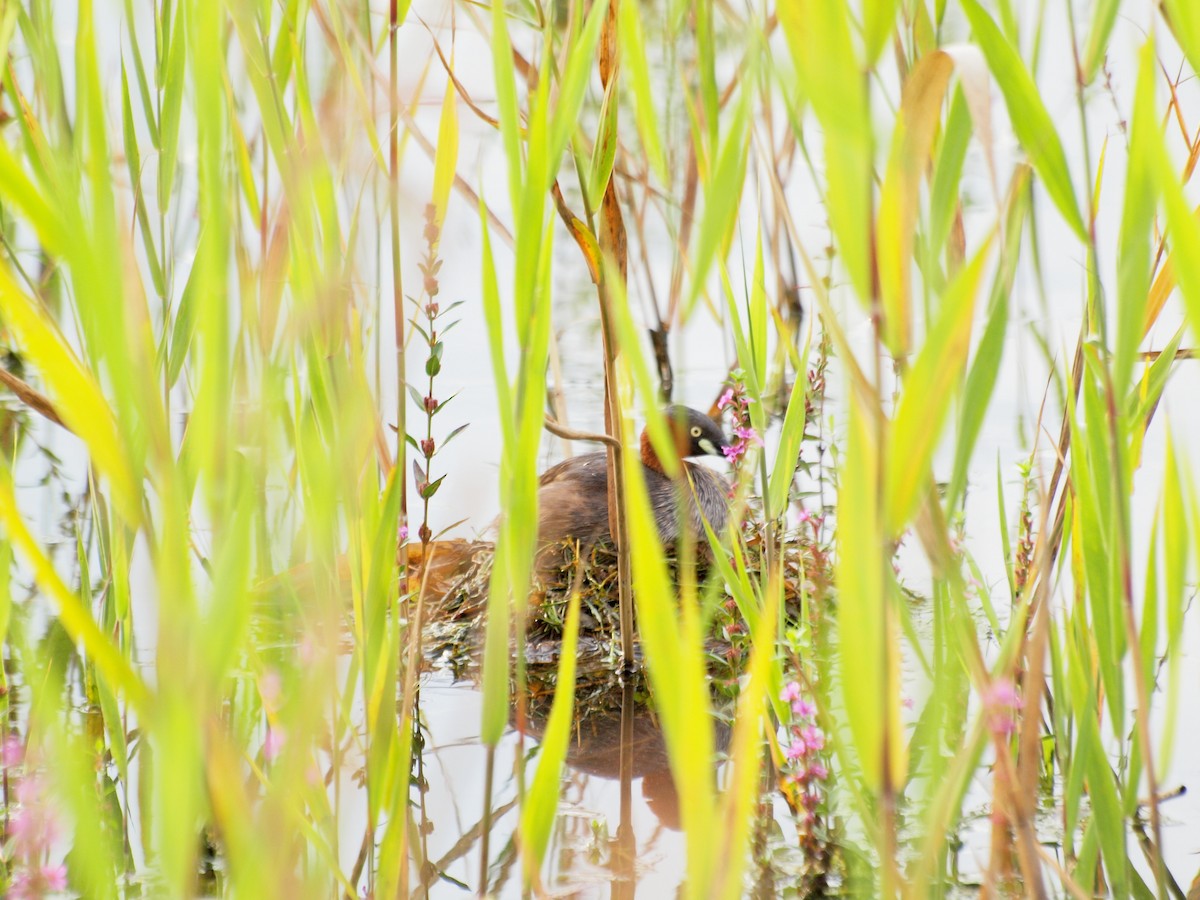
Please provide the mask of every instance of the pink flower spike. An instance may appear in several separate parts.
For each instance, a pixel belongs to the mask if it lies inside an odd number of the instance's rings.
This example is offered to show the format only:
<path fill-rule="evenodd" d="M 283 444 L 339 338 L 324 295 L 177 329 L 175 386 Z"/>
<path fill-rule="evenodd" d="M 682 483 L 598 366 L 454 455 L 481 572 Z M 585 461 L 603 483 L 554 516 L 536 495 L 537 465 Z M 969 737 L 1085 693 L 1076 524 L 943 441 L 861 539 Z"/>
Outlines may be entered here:
<path fill-rule="evenodd" d="M 7 896 L 13 900 L 35 900 L 40 893 L 32 875 L 26 871 L 18 874 L 12 879 Z"/>
<path fill-rule="evenodd" d="M 1006 707 L 1017 709 L 1022 708 L 1022 701 L 1012 680 L 1007 678 L 1002 678 L 993 681 L 983 692 L 981 698 L 986 707 Z"/>
<path fill-rule="evenodd" d="M 805 700 L 801 699 L 792 702 L 792 712 L 794 717 L 801 718 L 810 718 L 815 714 L 816 710 L 815 705 Z"/>
<path fill-rule="evenodd" d="M 987 726 L 994 735 L 1005 738 L 1012 735 L 1016 729 L 1016 723 L 1012 711 L 1022 708 L 1022 701 L 1012 680 L 1007 678 L 995 679 L 980 695 L 984 705 Z"/>
<path fill-rule="evenodd" d="M 763 442 L 757 432 L 753 427 L 739 427 L 734 429 L 734 433 L 739 440 L 758 446 L 763 446 Z"/>
<path fill-rule="evenodd" d="M 15 735 L 10 734 L 4 741 L 2 747 L 0 747 L 0 766 L 7 769 L 21 764 L 24 756 L 24 748 L 22 743 L 19 738 Z"/>
<path fill-rule="evenodd" d="M 44 882 L 46 889 L 53 892 L 61 892 L 67 890 L 67 872 L 65 864 L 58 864 L 60 865 L 43 868 L 41 872 L 41 876 Z"/>
<path fill-rule="evenodd" d="M 717 408 L 723 410 L 732 404 L 734 397 L 734 389 L 730 386 L 721 395 L 717 402 Z"/>
<path fill-rule="evenodd" d="M 806 755 L 808 749 L 803 739 L 797 737 L 785 751 L 785 756 L 790 762 L 802 758 Z"/>
<path fill-rule="evenodd" d="M 818 751 L 824 748 L 825 742 L 825 737 L 821 729 L 809 724 L 803 731 L 803 738 L 806 744 L 811 750 Z"/>
<path fill-rule="evenodd" d="M 792 680 L 782 690 L 780 696 L 781 701 L 788 703 L 793 703 L 801 698 L 801 688 L 798 682 Z"/>

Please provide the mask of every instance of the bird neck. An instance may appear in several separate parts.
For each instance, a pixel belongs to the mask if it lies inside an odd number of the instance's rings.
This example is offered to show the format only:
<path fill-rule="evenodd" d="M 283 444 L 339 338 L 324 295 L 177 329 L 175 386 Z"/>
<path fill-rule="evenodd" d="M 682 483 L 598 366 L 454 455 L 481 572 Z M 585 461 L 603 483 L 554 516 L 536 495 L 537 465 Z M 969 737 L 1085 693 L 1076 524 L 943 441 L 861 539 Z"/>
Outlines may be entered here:
<path fill-rule="evenodd" d="M 640 441 L 640 454 L 643 464 L 654 471 L 665 475 L 665 471 L 661 461 L 651 442 L 648 430 L 643 430 Z"/>
<path fill-rule="evenodd" d="M 651 441 L 648 430 L 643 429 L 640 440 L 640 456 L 644 465 L 656 472 L 665 476 L 668 474 L 662 462 Z M 676 451 L 681 464 L 686 469 L 690 464 L 686 462 L 686 444 L 676 435 L 677 447 Z"/>

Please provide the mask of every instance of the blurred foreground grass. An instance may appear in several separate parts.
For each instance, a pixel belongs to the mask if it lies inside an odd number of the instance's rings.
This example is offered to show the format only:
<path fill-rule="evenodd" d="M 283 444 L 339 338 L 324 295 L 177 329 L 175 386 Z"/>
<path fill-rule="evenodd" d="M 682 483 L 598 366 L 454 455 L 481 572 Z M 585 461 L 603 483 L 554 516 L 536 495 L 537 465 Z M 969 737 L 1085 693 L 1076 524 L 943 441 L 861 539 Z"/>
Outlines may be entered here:
<path fill-rule="evenodd" d="M 437 879 L 419 827 L 421 639 L 427 599 L 403 568 L 410 543 L 436 554 L 428 511 L 445 476 L 436 456 L 460 425 L 441 390 L 454 317 L 485 322 L 501 425 L 500 522 L 486 605 L 480 735 L 489 752 L 475 891 L 492 885 L 491 804 L 498 741 L 528 700 L 523 648 L 536 529 L 539 450 L 546 410 L 566 418 L 556 371 L 555 274 L 565 266 L 591 274 L 602 337 L 606 429 L 631 449 L 609 453 L 621 539 L 615 593 L 625 660 L 632 660 L 633 618 L 682 804 L 689 896 L 733 896 L 789 881 L 766 851 L 773 793 L 787 800 L 785 847 L 833 846 L 847 894 L 926 897 L 949 891 L 969 784 L 990 781 L 989 893 L 1179 897 L 1190 875 L 1165 865 L 1159 798 L 1178 729 L 1181 641 L 1200 545 L 1200 505 L 1184 447 L 1144 461 L 1143 444 L 1169 380 L 1184 376 L 1200 308 L 1200 229 L 1188 195 L 1200 144 L 1194 77 L 1200 58 L 1200 18 L 1190 1 L 1032 4 L 970 0 L 810 0 L 754 4 L 592 2 L 418 5 L 322 0 L 11 1 L 0 5 L 4 122 L 0 150 L 0 305 L 8 389 L 0 493 L 0 619 L 6 674 L 4 880 L 11 896 L 401 895 Z M 748 431 L 770 438 L 740 461 L 737 503 L 751 497 L 756 534 L 711 535 L 718 591 L 668 573 L 644 493 L 631 425 L 640 407 L 660 448 L 676 337 L 703 320 L 719 322 Z M 1020 499 L 997 492 L 1007 583 L 990 591 L 965 546 L 965 500 L 977 441 L 1014 331 L 1046 344 L 1052 392 L 1031 434 Z M 578 604 L 568 604 L 557 689 L 533 772 L 518 764 L 520 879 L 532 894 L 556 887 L 547 855 L 571 731 Z M 1013 300 L 1019 270 L 1050 277 L 1065 257 L 1081 261 L 1075 346 L 1063 360 Z M 746 648 L 729 736 L 716 740 L 705 642 L 716 620 Z M 895 549 L 906 536 L 928 557 L 928 634 L 915 627 Z M 1045 106 L 1038 71 L 1046 56 L 1071 59 L 1077 121 Z M 797 526 L 835 560 L 833 597 L 786 561 Z M 479 293 L 454 310 L 438 293 L 442 261 L 480 270 Z M 470 211 L 483 252 L 476 260 L 442 237 L 450 204 Z M 459 155 L 464 116 L 483 128 L 498 180 Z M 437 52 L 411 59 L 400 40 L 433 24 Z M 1157 497 L 1135 497 L 1134 474 L 1145 464 L 1163 473 Z M 60 534 L 50 489 L 31 485 L 47 469 L 68 498 Z M 406 165 L 433 175 L 419 199 L 401 187 Z M 50 428 L 72 433 L 61 464 L 43 450 Z M 418 103 L 437 95 L 437 134 L 422 132 Z M 491 65 L 481 93 L 477 68 L 455 62 L 487 48 Z M 1047 805 L 1061 827 L 1048 849 L 1036 821 Z M 1133 529 L 1135 503 L 1155 507 L 1148 536 Z M 921 694 L 902 701 L 901 668 L 916 671 Z M 1095 124 L 1095 108 L 1116 105 L 1115 128 Z M 1164 345 L 1156 338 L 1170 315 L 1182 323 Z M 1113 88 L 1112 67 L 1129 74 L 1132 91 Z M 829 505 L 809 494 L 814 484 L 837 490 Z M 1149 715 L 1156 694 L 1167 695 L 1161 724 Z M 1020 150 L 997 146 L 1007 121 Z"/>

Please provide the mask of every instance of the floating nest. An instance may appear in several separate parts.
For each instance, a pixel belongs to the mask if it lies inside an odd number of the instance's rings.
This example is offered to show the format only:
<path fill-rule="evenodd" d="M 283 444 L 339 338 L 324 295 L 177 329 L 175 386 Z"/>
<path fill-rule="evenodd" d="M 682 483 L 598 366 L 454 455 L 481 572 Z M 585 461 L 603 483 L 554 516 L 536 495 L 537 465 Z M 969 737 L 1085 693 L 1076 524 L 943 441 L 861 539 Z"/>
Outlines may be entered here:
<path fill-rule="evenodd" d="M 525 660 L 532 677 L 557 668 L 572 588 L 578 583 L 581 603 L 578 668 L 581 678 L 615 673 L 621 662 L 616 550 L 608 543 L 591 547 L 581 560 L 573 543 L 545 551 L 528 607 L 525 634 Z M 428 663 L 451 668 L 458 675 L 465 675 L 477 665 L 483 642 L 488 589 L 495 547 L 490 542 L 449 541 L 432 544 L 427 557 L 417 556 L 411 563 L 410 590 L 423 590 L 424 649 Z M 824 549 L 813 540 L 811 529 L 786 533 L 782 539 L 784 595 L 789 620 L 802 616 L 802 597 L 820 601 L 829 595 L 830 565 Z M 695 580 L 704 609 L 712 611 L 708 619 L 708 649 L 715 659 L 737 662 L 741 621 L 716 564 L 701 557 L 695 561 Z M 753 524 L 747 526 L 745 568 L 753 581 L 762 570 L 763 528 Z M 681 564 L 672 547 L 666 549 L 666 560 L 673 583 L 678 584 Z"/>

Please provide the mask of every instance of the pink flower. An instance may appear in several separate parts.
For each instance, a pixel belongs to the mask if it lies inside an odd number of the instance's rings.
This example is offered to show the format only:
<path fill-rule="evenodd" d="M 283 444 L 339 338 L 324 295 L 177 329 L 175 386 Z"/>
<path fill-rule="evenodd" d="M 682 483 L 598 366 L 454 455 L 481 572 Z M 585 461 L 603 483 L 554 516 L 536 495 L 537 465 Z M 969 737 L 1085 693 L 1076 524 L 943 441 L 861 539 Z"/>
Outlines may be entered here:
<path fill-rule="evenodd" d="M 809 765 L 808 771 L 810 776 L 816 780 L 823 781 L 827 778 L 829 773 L 826 767 L 819 762 L 814 762 Z"/>
<path fill-rule="evenodd" d="M 748 445 L 763 446 L 763 442 L 754 427 L 738 427 L 734 429 L 734 434 L 739 440 L 748 444 Z"/>
<path fill-rule="evenodd" d="M 402 525 L 399 527 L 398 538 L 398 542 L 401 543 L 405 542 L 408 538 L 409 534 L 409 529 L 407 525 Z"/>
<path fill-rule="evenodd" d="M 1012 680 L 1007 678 L 1001 678 L 993 681 L 981 694 L 985 706 L 992 707 L 1007 707 L 1018 709 L 1023 705 L 1021 699 Z"/>
<path fill-rule="evenodd" d="M 721 448 L 724 456 L 731 462 L 737 462 L 744 456 L 747 448 L 745 444 L 739 441 Z"/>
<path fill-rule="evenodd" d="M 804 757 L 808 753 L 808 748 L 804 740 L 800 737 L 796 737 L 785 751 L 785 756 L 787 760 L 793 762 Z"/>
<path fill-rule="evenodd" d="M 1016 729 L 1016 722 L 1012 712 L 1022 707 L 1022 701 L 1011 679 L 1003 678 L 993 681 L 982 693 L 981 698 L 983 702 L 989 730 L 995 735 L 1008 738 Z"/>
<path fill-rule="evenodd" d="M 7 896 L 19 900 L 39 900 L 47 894 L 65 891 L 67 887 L 67 874 L 65 866 L 61 865 L 39 868 L 34 868 L 19 874 L 13 879 Z"/>
<path fill-rule="evenodd" d="M 21 808 L 11 816 L 9 823 L 9 837 L 14 855 L 34 858 L 49 850 L 58 838 L 60 833 L 58 822 L 45 796 L 44 785 L 38 777 L 30 776 L 20 781 L 13 792 Z"/>
<path fill-rule="evenodd" d="M 803 731 L 803 738 L 805 743 L 811 751 L 818 751 L 823 749 L 825 744 L 825 736 L 821 730 L 813 725 L 809 725 Z"/>
<path fill-rule="evenodd" d="M 24 748 L 22 743 L 16 735 L 10 734 L 4 741 L 2 746 L 0 746 L 0 767 L 9 768 L 20 765 L 23 760 L 24 754 Z"/>
<path fill-rule="evenodd" d="M 719 410 L 723 410 L 730 406 L 733 402 L 735 393 L 733 387 L 728 387 L 721 395 L 717 402 L 717 407 Z"/>
<path fill-rule="evenodd" d="M 43 868 L 41 873 L 48 889 L 52 891 L 65 891 L 67 887 L 67 872 L 65 864 L 60 864 L 56 866 Z"/>
<path fill-rule="evenodd" d="M 272 713 L 278 710 L 282 687 L 281 677 L 276 669 L 268 668 L 259 679 L 258 685 L 264 708 Z"/>
<path fill-rule="evenodd" d="M 280 727 L 269 727 L 266 738 L 264 742 L 262 750 L 264 758 L 267 762 L 272 762 L 278 757 L 287 741 L 287 734 L 286 730 Z"/>
<path fill-rule="evenodd" d="M 814 705 L 806 700 L 801 699 L 793 702 L 791 707 L 793 715 L 798 718 L 809 718 L 815 715 L 816 709 Z"/>
<path fill-rule="evenodd" d="M 793 703 L 801 698 L 801 687 L 799 683 L 795 681 L 790 681 L 782 690 L 780 696 L 781 701 L 788 703 Z"/>

